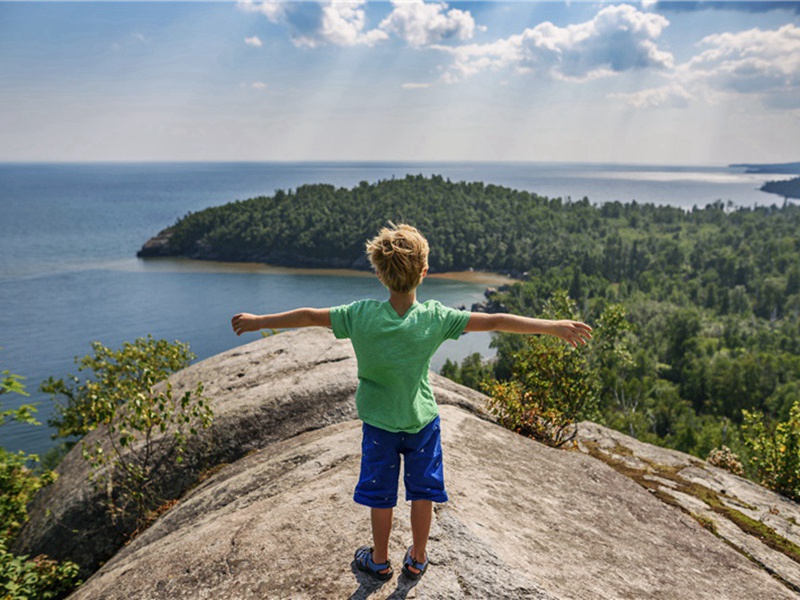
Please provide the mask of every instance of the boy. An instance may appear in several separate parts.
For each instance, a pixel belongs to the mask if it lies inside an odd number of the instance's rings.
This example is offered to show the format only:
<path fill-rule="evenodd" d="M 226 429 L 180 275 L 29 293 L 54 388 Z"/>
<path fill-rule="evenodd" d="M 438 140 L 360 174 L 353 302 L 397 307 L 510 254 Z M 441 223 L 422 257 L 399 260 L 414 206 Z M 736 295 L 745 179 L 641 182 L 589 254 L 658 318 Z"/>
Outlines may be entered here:
<path fill-rule="evenodd" d="M 406 499 L 411 501 L 411 522 L 413 545 L 406 551 L 402 571 L 408 578 L 417 579 L 423 575 L 429 565 L 426 550 L 432 517 L 432 503 L 448 501 L 444 486 L 438 410 L 428 379 L 430 358 L 444 340 L 458 338 L 464 331 L 499 331 L 558 336 L 574 346 L 585 344 L 591 337 L 591 327 L 580 322 L 535 319 L 507 314 L 472 313 L 448 308 L 433 300 L 421 304 L 416 301 L 416 289 L 428 272 L 429 243 L 413 226 L 392 224 L 367 243 L 368 257 L 380 281 L 390 291 L 389 301 L 364 300 L 327 309 L 302 308 L 273 315 L 236 314 L 231 321 L 236 334 L 268 328 L 316 326 L 331 327 L 336 338 L 350 338 L 357 358 L 359 383 L 356 394 L 357 412 L 363 423 L 361 475 L 353 499 L 371 508 L 373 547 L 363 546 L 356 551 L 355 561 L 358 568 L 384 581 L 392 578 L 393 572 L 388 556 L 388 546 L 397 494 L 400 457 L 402 453 Z"/>

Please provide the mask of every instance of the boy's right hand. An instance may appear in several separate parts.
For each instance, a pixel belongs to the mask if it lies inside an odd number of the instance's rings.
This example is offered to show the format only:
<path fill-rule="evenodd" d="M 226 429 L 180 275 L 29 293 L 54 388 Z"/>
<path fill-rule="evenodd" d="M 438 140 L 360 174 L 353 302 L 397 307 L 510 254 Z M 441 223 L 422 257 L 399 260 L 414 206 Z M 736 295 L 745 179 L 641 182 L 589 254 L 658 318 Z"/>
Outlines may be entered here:
<path fill-rule="evenodd" d="M 592 328 L 585 323 L 571 320 L 560 320 L 556 321 L 551 321 L 551 334 L 562 339 L 574 347 L 581 345 L 586 345 L 588 341 L 592 339 Z"/>
<path fill-rule="evenodd" d="M 237 336 L 238 336 L 245 332 L 257 331 L 261 328 L 258 322 L 258 316 L 250 313 L 238 313 L 232 319 L 232 326 Z"/>

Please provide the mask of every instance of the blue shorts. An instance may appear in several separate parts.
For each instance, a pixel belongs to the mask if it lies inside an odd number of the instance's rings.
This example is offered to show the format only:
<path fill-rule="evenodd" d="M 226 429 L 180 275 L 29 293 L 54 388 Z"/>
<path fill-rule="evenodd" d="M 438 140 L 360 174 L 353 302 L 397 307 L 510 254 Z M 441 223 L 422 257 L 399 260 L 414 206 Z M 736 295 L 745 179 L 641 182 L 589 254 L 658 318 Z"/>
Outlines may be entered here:
<path fill-rule="evenodd" d="M 444 487 L 440 425 L 439 416 L 417 433 L 391 432 L 363 423 L 361 473 L 354 495 L 355 502 L 374 508 L 390 508 L 396 506 L 401 454 L 403 458 L 406 500 L 429 500 L 439 503 L 446 502 L 448 498 Z"/>

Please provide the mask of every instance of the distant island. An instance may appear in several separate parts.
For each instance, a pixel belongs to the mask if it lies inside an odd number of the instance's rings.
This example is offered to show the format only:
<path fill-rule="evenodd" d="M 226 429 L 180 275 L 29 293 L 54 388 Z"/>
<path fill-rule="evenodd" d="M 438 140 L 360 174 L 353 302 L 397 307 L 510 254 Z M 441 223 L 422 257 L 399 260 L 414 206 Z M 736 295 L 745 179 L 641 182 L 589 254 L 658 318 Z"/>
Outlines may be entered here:
<path fill-rule="evenodd" d="M 747 173 L 760 174 L 760 173 L 771 174 L 796 174 L 800 175 L 800 162 L 794 162 L 790 163 L 756 164 L 746 163 L 728 165 L 731 168 L 744 168 Z"/>

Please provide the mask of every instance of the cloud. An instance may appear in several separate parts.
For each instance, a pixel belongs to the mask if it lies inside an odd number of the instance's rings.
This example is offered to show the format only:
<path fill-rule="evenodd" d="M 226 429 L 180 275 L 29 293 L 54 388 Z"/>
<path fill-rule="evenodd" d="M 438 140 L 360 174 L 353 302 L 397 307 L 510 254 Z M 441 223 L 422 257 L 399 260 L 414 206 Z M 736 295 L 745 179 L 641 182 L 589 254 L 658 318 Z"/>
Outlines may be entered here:
<path fill-rule="evenodd" d="M 402 84 L 402 89 L 423 89 L 431 87 L 431 84 L 427 83 L 406 83 Z"/>
<path fill-rule="evenodd" d="M 321 3 L 315 2 L 266 2 L 256 3 L 251 0 L 240 0 L 237 5 L 245 12 L 263 14 L 273 23 L 283 23 L 288 25 L 292 42 L 299 47 L 315 48 L 326 45 L 351 46 L 362 44 L 371 46 L 380 41 L 388 39 L 388 34 L 380 29 L 366 30 L 365 0 L 342 1 L 336 0 Z"/>
<path fill-rule="evenodd" d="M 671 69 L 674 61 L 672 54 L 658 49 L 655 41 L 669 24 L 668 20 L 660 15 L 642 12 L 629 5 L 605 7 L 590 21 L 561 28 L 547 21 L 521 33 L 489 44 L 474 44 L 455 47 L 435 46 L 439 50 L 449 53 L 455 59 L 452 67 L 445 75 L 445 80 L 451 82 L 471 77 L 482 71 L 510 69 L 525 73 L 547 74 L 556 78 L 575 80 L 584 80 L 635 69 Z"/>
<path fill-rule="evenodd" d="M 409 46 L 417 48 L 450 39 L 459 40 L 471 39 L 476 29 L 476 24 L 470 12 L 457 9 L 452 9 L 448 11 L 446 3 L 426 3 L 422 0 L 400 1 L 394 0 L 393 5 L 393 11 L 380 23 L 379 28 L 384 31 L 394 34 L 405 41 Z"/>
<path fill-rule="evenodd" d="M 446 3 L 427 3 L 422 0 L 395 0 L 390 14 L 374 29 L 367 28 L 365 6 L 367 0 L 329 0 L 325 2 L 263 2 L 257 3 L 252 0 L 240 0 L 237 5 L 242 11 L 264 15 L 274 23 L 282 23 L 288 26 L 291 39 L 296 46 L 314 48 L 327 45 L 344 46 L 366 45 L 370 46 L 389 39 L 391 33 L 412 47 L 417 48 L 449 40 L 462 40 L 471 39 L 477 30 L 486 29 L 476 25 L 470 12 L 458 9 L 449 9 Z"/>
<path fill-rule="evenodd" d="M 365 12 L 361 7 L 367 0 L 361 0 L 354 2 L 344 2 L 332 1 L 328 4 L 321 7 L 321 25 L 317 31 L 308 36 L 303 36 L 296 39 L 296 43 L 313 47 L 322 44 L 330 44 L 342 46 L 351 46 L 359 44 L 371 45 L 388 38 L 387 33 L 376 29 L 365 31 L 366 20 Z"/>
<path fill-rule="evenodd" d="M 272 23 L 278 23 L 285 15 L 287 5 L 283 2 L 269 0 L 261 2 L 255 2 L 252 0 L 237 0 L 237 7 L 245 12 L 262 14 L 268 18 Z"/>
<path fill-rule="evenodd" d="M 774 30 L 763 30 L 756 28 L 740 32 L 715 34 L 706 37 L 697 44 L 703 49 L 688 61 L 678 67 L 669 75 L 670 83 L 665 86 L 626 95 L 618 95 L 630 104 L 639 107 L 673 106 L 676 102 L 700 101 L 710 103 L 718 101 L 727 94 L 746 95 L 760 99 L 765 106 L 773 108 L 800 108 L 800 27 L 788 24 Z"/>
<path fill-rule="evenodd" d="M 699 45 L 708 48 L 689 61 L 688 69 L 693 76 L 704 79 L 714 88 L 742 93 L 767 93 L 785 91 L 796 91 L 800 105 L 800 28 L 790 23 L 775 30 L 763 30 L 756 28 L 742 32 L 715 34 L 702 39 Z"/>
<path fill-rule="evenodd" d="M 262 41 L 256 36 L 254 36 L 249 38 L 245 38 L 245 44 L 252 47 L 262 47 L 263 45 Z"/>

